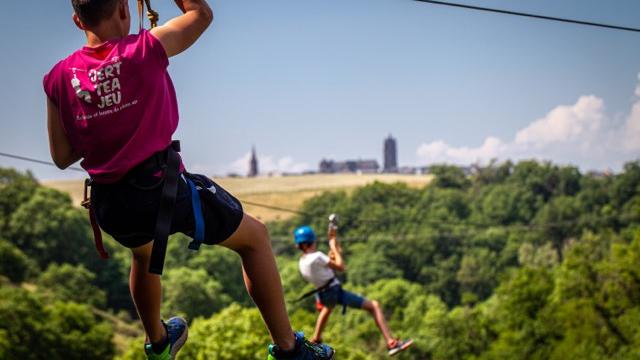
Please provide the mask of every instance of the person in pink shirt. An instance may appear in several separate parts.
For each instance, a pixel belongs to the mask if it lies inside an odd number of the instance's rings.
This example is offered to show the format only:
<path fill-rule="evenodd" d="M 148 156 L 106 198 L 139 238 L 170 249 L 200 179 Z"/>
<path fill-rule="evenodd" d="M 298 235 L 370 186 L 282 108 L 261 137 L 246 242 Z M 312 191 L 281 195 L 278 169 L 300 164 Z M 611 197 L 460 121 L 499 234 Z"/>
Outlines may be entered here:
<path fill-rule="evenodd" d="M 63 169 L 80 160 L 91 179 L 91 201 L 88 207 L 102 229 L 132 252 L 130 283 L 131 294 L 147 336 L 145 351 L 149 359 L 173 359 L 187 339 L 188 327 L 184 319 L 174 317 L 165 322 L 160 317 L 162 264 L 168 234 L 182 232 L 194 238 L 190 248 L 198 249 L 200 243 L 222 245 L 235 251 L 241 256 L 247 289 L 260 311 L 274 343 L 268 347 L 269 359 L 332 359 L 335 353 L 329 346 L 309 343 L 301 334 L 293 331 L 286 311 L 282 287 L 266 228 L 261 222 L 243 212 L 241 203 L 217 184 L 204 176 L 188 173 L 178 155 L 179 148 L 172 138 L 179 121 L 177 96 L 167 69 L 170 57 L 180 54 L 194 44 L 212 22 L 213 13 L 205 0 L 174 0 L 183 14 L 149 31 L 142 30 L 137 34 L 130 34 L 131 17 L 128 0 L 72 0 L 74 24 L 86 34 L 86 44 L 54 66 L 44 78 L 43 84 L 47 99 L 48 129 L 51 155 L 56 165 Z"/>

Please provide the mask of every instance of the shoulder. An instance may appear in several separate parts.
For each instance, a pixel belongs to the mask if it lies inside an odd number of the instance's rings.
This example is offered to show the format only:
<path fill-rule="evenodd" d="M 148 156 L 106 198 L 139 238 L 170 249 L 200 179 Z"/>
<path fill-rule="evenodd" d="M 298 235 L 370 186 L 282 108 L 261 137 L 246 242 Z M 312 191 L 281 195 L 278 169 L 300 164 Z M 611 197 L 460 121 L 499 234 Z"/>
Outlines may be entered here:
<path fill-rule="evenodd" d="M 163 45 L 150 31 L 144 29 L 138 34 L 130 35 L 123 39 L 125 46 L 132 46 L 134 45 L 141 50 L 141 55 L 145 58 L 151 59 L 165 69 L 169 65 L 169 61 Z"/>
<path fill-rule="evenodd" d="M 78 50 L 65 58 L 59 61 L 44 75 L 42 83 L 45 91 L 50 98 L 55 98 L 54 93 L 60 89 L 60 83 L 64 80 L 64 76 L 68 69 L 71 69 L 73 66 L 73 60 L 77 56 Z"/>
<path fill-rule="evenodd" d="M 311 254 L 309 255 L 312 256 L 312 262 L 319 262 L 323 264 L 327 264 L 330 262 L 330 258 L 327 255 L 320 251 L 318 251 Z"/>
<path fill-rule="evenodd" d="M 64 69 L 65 69 L 71 66 L 69 65 L 77 55 L 78 51 L 76 51 L 65 58 L 59 61 L 51 67 L 51 68 L 45 75 L 45 79 L 47 78 L 51 78 L 59 75 L 63 73 Z"/>

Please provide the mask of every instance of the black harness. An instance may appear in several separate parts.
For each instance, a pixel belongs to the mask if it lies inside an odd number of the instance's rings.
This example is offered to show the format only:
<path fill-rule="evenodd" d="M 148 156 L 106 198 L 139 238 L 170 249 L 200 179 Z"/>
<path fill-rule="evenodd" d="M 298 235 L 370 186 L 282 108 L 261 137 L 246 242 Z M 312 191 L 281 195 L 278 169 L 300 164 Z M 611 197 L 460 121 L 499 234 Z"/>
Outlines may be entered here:
<path fill-rule="evenodd" d="M 336 280 L 336 277 L 332 277 L 326 284 L 322 286 L 304 293 L 300 297 L 295 300 L 295 302 L 299 302 L 311 296 L 324 291 L 332 287 L 332 283 Z"/>
<path fill-rule="evenodd" d="M 180 145 L 179 141 L 173 141 L 166 151 L 166 161 L 164 169 L 164 180 L 154 235 L 154 241 L 149 268 L 149 272 L 160 275 L 162 274 L 166 253 L 166 249 L 174 211 L 179 177 L 180 161 L 178 154 L 180 150 Z"/>
<path fill-rule="evenodd" d="M 295 302 L 299 302 L 309 297 L 314 295 L 323 293 L 323 292 L 338 286 L 338 302 L 342 304 L 342 315 L 346 314 L 347 307 L 344 301 L 344 292 L 340 283 L 334 283 L 337 279 L 337 277 L 333 277 L 324 285 L 315 289 L 306 292 L 296 299 Z"/>
<path fill-rule="evenodd" d="M 161 196 L 154 233 L 154 241 L 149 268 L 150 273 L 161 275 L 163 270 L 168 239 L 171 229 L 177 193 L 181 162 L 178 154 L 180 150 L 180 141 L 173 141 L 168 148 L 155 154 L 130 171 L 124 179 L 132 186 L 142 190 L 150 190 L 162 185 Z M 188 247 L 193 250 L 198 250 L 204 239 L 204 221 L 199 194 L 193 181 L 189 177 L 189 173 L 183 178 L 191 190 L 191 197 L 193 209 L 195 229 L 193 240 Z M 85 198 L 82 204 L 88 209 L 93 230 L 96 247 L 102 258 L 106 259 L 108 256 L 104 248 L 101 235 L 90 200 L 87 195 L 87 189 L 91 184 L 92 180 L 88 179 L 85 183 Z M 158 181 L 151 184 L 136 184 L 136 174 L 154 173 L 159 171 L 163 174 Z"/>

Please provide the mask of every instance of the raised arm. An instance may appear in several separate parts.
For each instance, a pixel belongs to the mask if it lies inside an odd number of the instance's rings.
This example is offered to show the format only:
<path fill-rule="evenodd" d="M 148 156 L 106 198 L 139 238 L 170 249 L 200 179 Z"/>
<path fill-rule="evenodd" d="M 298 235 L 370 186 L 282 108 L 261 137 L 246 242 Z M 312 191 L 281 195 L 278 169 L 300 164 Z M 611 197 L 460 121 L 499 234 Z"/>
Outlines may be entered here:
<path fill-rule="evenodd" d="M 338 243 L 337 236 L 337 232 L 336 228 L 330 227 L 328 234 L 330 251 L 329 253 L 330 261 L 328 265 L 332 269 L 340 272 L 345 271 L 346 267 L 344 260 L 341 253 L 342 249 Z"/>
<path fill-rule="evenodd" d="M 151 34 L 155 36 L 162 44 L 166 52 L 168 57 L 174 56 L 189 48 L 201 35 L 206 30 L 213 20 L 213 12 L 205 0 L 175 0 L 178 7 L 182 10 L 183 14 L 172 19 L 166 23 L 150 30 Z"/>

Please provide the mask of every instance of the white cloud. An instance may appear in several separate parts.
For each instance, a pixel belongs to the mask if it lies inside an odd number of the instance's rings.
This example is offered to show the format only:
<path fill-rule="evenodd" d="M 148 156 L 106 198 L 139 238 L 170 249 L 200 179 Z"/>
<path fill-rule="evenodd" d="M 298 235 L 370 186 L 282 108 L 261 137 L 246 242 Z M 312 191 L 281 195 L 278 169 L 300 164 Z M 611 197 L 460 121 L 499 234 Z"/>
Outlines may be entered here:
<path fill-rule="evenodd" d="M 505 146 L 500 139 L 493 137 L 488 137 L 480 147 L 473 148 L 465 147 L 452 147 L 442 141 L 438 141 L 427 144 L 420 145 L 417 151 L 419 157 L 430 163 L 447 162 L 459 164 L 468 164 L 476 162 L 482 162 L 493 158 L 500 157 L 504 150 Z"/>
<path fill-rule="evenodd" d="M 636 87 L 635 94 L 636 98 L 629 116 L 625 124 L 623 137 L 625 146 L 628 151 L 640 151 L 640 84 Z M 640 74 L 639 77 L 640 80 Z"/>
<path fill-rule="evenodd" d="M 480 147 L 455 147 L 441 140 L 419 145 L 416 153 L 420 159 L 430 164 L 445 162 L 458 164 L 485 163 L 494 158 L 501 159 L 514 159 L 531 158 L 548 159 L 558 162 L 568 162 L 599 167 L 619 166 L 625 159 L 629 160 L 640 156 L 640 83 L 635 90 L 634 102 L 624 124 L 619 123 L 605 113 L 605 104 L 603 100 L 593 95 L 582 96 L 572 105 L 557 106 L 543 117 L 538 119 L 516 132 L 512 141 L 505 142 L 493 136 L 488 136 Z"/>
<path fill-rule="evenodd" d="M 552 110 L 544 117 L 533 122 L 522 130 L 518 131 L 515 137 L 515 144 L 536 147 L 543 147 L 549 144 L 584 139 L 585 136 L 590 136 L 599 130 L 604 116 L 604 104 L 603 100 L 592 95 L 580 97 L 574 106 L 559 106 Z"/>
<path fill-rule="evenodd" d="M 258 167 L 261 174 L 275 173 L 279 174 L 284 173 L 298 173 L 309 169 L 310 167 L 307 163 L 301 162 L 297 162 L 290 156 L 286 156 L 278 158 L 270 155 L 258 156 Z M 249 162 L 252 154 L 248 151 L 246 154 L 234 161 L 228 166 L 228 171 L 226 172 L 242 175 L 246 175 L 249 170 Z"/>

